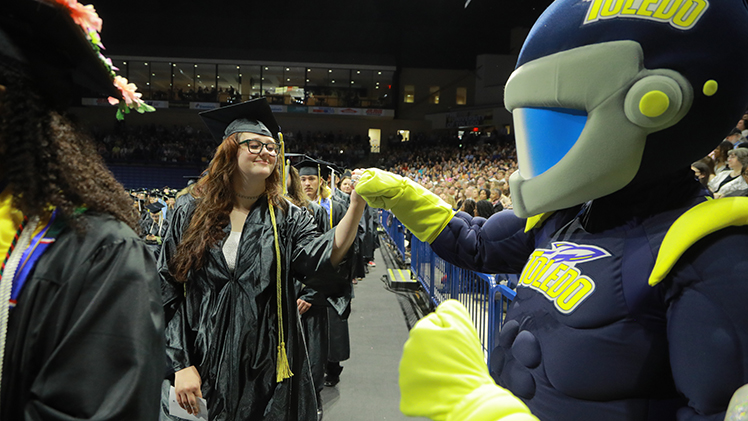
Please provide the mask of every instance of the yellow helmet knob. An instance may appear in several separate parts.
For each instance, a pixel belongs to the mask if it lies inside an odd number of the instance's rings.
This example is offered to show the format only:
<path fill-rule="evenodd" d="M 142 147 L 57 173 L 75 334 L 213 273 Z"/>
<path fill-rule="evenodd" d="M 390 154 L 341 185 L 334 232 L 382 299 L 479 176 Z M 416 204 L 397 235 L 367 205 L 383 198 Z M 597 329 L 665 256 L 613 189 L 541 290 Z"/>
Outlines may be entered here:
<path fill-rule="evenodd" d="M 643 95 L 639 103 L 639 109 L 642 114 L 648 117 L 653 118 L 658 117 L 667 111 L 670 104 L 670 98 L 663 92 L 658 90 L 654 90 Z"/>

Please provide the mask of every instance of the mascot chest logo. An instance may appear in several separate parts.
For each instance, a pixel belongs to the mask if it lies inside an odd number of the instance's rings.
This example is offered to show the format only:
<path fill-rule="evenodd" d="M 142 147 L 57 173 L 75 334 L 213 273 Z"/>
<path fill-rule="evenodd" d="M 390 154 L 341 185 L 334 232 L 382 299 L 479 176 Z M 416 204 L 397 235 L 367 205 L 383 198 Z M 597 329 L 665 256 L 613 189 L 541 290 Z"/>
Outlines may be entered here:
<path fill-rule="evenodd" d="M 590 4 L 587 14 L 583 23 L 586 24 L 605 19 L 620 18 L 635 18 L 668 23 L 676 29 L 686 30 L 692 28 L 709 7 L 709 0 L 588 0 Z"/>
<path fill-rule="evenodd" d="M 587 245 L 580 245 L 568 242 L 555 242 L 551 244 L 551 249 L 536 249 L 523 269 L 518 286 L 530 288 L 540 293 L 546 298 L 553 302 L 558 311 L 565 314 L 571 313 L 595 291 L 595 284 L 593 280 L 583 274 L 576 265 L 612 256 L 609 252 L 599 247 Z"/>

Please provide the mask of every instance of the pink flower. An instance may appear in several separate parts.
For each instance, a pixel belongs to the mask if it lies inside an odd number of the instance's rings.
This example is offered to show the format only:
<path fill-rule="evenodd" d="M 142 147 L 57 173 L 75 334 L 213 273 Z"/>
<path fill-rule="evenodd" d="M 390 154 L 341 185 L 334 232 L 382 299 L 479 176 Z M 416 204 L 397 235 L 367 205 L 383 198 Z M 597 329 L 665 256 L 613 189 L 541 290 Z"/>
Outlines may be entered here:
<path fill-rule="evenodd" d="M 129 83 L 127 79 L 123 77 L 119 76 L 115 76 L 114 80 L 114 84 L 121 92 L 127 106 L 130 107 L 134 105 L 137 106 L 141 102 L 140 98 L 143 94 L 136 92 L 137 88 L 135 84 Z"/>
<path fill-rule="evenodd" d="M 100 33 L 102 26 L 102 20 L 98 15 L 92 5 L 82 5 L 75 0 L 55 0 L 57 3 L 62 5 L 68 9 L 75 23 L 82 27 L 87 32 L 94 30 Z"/>

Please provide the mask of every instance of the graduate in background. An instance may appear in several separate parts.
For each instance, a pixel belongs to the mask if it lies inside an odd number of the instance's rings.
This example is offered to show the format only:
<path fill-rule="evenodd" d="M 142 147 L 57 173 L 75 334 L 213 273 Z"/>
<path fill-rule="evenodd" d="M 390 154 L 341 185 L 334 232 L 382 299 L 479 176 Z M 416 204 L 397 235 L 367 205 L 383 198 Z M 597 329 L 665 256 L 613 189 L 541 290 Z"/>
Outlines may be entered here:
<path fill-rule="evenodd" d="M 325 375 L 324 386 L 335 387 L 340 382 L 340 375 L 343 369 L 339 363 L 350 358 L 350 340 L 347 319 L 350 312 L 350 305 L 352 297 L 352 289 L 349 285 L 344 294 L 326 297 L 328 317 L 326 329 L 321 336 L 327 340 L 327 362 L 325 366 Z M 341 216 L 347 208 L 342 200 L 335 198 L 325 179 L 330 176 L 333 169 L 329 163 L 313 159 L 307 159 L 294 165 L 299 172 L 303 189 L 310 201 L 320 204 L 327 212 L 328 220 L 331 228 L 337 226 L 341 220 Z M 352 249 L 352 266 L 350 271 L 345 275 L 349 281 L 352 279 L 356 264 L 360 261 L 358 257 L 358 248 L 354 242 Z M 357 242 L 361 224 L 361 217 L 358 218 L 356 230 Z"/>
<path fill-rule="evenodd" d="M 88 41 L 102 24 L 93 10 L 71 1 L 18 0 L 5 3 L 0 19 L 0 205 L 0 251 L 5 254 L 0 279 L 0 359 L 1 363 L 0 420 L 156 420 L 158 415 L 158 393 L 164 366 L 163 316 L 154 259 L 133 230 L 138 229 L 130 197 L 105 166 L 92 143 L 64 114 L 69 103 L 79 98 L 78 89 L 119 98 L 135 94 L 132 90 L 124 93 L 115 88 L 112 69 L 97 55 L 98 46 Z M 139 102 L 127 98 L 136 107 Z"/>
<path fill-rule="evenodd" d="M 150 214 L 150 219 L 141 225 L 142 234 L 141 236 L 148 247 L 154 255 L 155 258 L 158 259 L 162 243 L 163 236 L 165 236 L 169 226 L 168 220 L 161 215 L 163 215 L 162 208 L 165 206 L 159 202 L 155 202 L 146 206 L 146 208 Z"/>

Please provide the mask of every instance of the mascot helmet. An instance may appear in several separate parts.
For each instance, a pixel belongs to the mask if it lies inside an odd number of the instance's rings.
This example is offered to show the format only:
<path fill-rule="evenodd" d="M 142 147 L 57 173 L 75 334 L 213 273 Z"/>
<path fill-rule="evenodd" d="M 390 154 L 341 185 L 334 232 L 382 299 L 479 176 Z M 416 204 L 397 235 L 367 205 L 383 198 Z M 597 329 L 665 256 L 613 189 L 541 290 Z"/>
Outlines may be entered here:
<path fill-rule="evenodd" d="M 514 117 L 519 169 L 510 179 L 515 213 L 525 217 L 572 206 L 613 193 L 632 183 L 640 183 L 682 170 L 711 151 L 745 111 L 748 100 L 748 80 L 745 53 L 748 42 L 748 8 L 744 0 L 556 0 L 540 17 L 530 32 L 520 54 L 517 66 L 505 87 L 505 105 Z"/>

